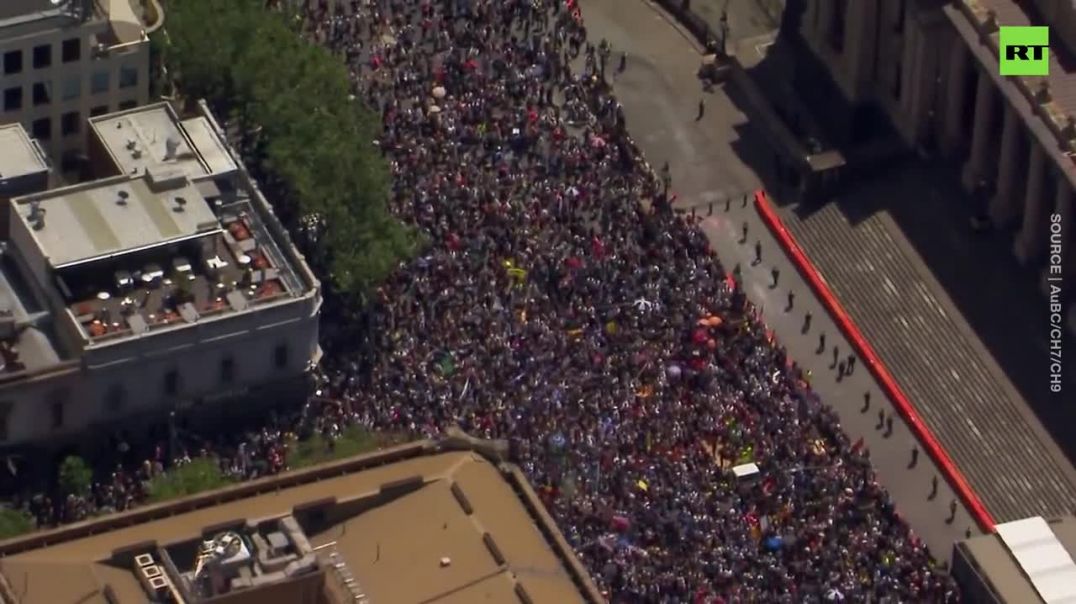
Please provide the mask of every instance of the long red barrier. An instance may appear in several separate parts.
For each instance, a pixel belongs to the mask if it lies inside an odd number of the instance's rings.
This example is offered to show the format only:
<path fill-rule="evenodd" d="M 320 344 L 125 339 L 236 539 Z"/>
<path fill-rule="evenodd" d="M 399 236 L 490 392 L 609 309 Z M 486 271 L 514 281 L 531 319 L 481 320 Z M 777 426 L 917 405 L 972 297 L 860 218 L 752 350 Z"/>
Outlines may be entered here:
<path fill-rule="evenodd" d="M 844 334 L 901 414 L 924 449 L 934 461 L 983 531 L 993 532 L 995 524 L 994 520 L 948 454 L 939 443 L 871 346 L 838 301 L 813 264 L 800 247 L 774 210 L 763 190 L 755 192 L 755 206 L 761 217 L 833 318 Z"/>

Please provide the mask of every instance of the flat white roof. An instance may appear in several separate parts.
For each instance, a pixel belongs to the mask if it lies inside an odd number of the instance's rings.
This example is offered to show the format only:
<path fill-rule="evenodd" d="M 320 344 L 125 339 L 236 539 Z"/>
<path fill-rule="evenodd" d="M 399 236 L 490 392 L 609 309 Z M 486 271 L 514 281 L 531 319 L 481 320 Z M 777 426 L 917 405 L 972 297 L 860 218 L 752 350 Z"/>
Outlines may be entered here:
<path fill-rule="evenodd" d="M 1039 516 L 1001 524 L 996 527 L 997 534 L 1013 556 L 1040 596 L 1048 604 L 1076 604 L 1076 563 L 1046 521 Z"/>
<path fill-rule="evenodd" d="M 18 122 L 10 124 L 0 125 L 0 180 L 4 180 L 47 171 L 49 169 L 44 157 L 35 146 L 26 132 Z"/>
<path fill-rule="evenodd" d="M 194 146 L 199 152 L 208 167 L 210 174 L 218 174 L 237 170 L 238 167 L 221 140 L 204 116 L 183 120 L 182 125 Z"/>
<path fill-rule="evenodd" d="M 182 178 L 168 186 L 151 187 L 149 178 L 116 177 L 111 179 L 51 191 L 14 199 L 13 208 L 19 219 L 24 222 L 52 268 L 60 268 L 73 264 L 187 239 L 220 229 L 220 223 L 204 198 L 189 180 Z M 44 213 L 38 229 L 31 217 L 35 200 Z M 127 195 L 121 204 L 122 193 Z"/>
<path fill-rule="evenodd" d="M 203 162 L 198 151 L 184 135 L 178 117 L 168 103 L 158 103 L 89 119 L 90 126 L 122 174 L 138 175 L 153 167 L 165 167 L 182 171 L 189 178 L 194 178 L 212 173 Z"/>

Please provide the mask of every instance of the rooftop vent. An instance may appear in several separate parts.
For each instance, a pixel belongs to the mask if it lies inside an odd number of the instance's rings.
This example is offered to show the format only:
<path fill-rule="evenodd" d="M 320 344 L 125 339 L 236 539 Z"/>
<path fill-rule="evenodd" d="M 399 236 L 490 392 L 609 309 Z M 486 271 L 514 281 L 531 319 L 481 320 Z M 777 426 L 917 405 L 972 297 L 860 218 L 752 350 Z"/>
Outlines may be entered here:
<path fill-rule="evenodd" d="M 174 199 L 175 206 L 173 211 L 180 212 L 185 211 L 185 207 L 187 204 L 187 199 L 181 196 L 176 196 Z"/>
<path fill-rule="evenodd" d="M 40 207 L 40 201 L 36 200 L 30 201 L 30 213 L 28 218 L 31 223 L 34 230 L 41 230 L 45 225 L 45 218 L 46 210 Z"/>
<path fill-rule="evenodd" d="M 117 193 L 117 197 L 116 201 L 117 205 L 126 206 L 130 195 L 127 191 L 123 190 L 119 190 Z"/>
<path fill-rule="evenodd" d="M 165 142 L 165 154 L 163 158 L 165 160 L 175 159 L 180 143 L 176 138 L 169 136 Z"/>

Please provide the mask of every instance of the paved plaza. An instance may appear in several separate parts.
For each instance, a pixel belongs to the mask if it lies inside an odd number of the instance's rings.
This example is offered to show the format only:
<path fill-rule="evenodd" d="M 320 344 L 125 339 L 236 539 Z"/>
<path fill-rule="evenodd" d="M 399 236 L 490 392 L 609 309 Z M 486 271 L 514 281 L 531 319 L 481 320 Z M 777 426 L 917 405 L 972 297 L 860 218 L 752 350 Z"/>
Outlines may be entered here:
<path fill-rule="evenodd" d="M 927 498 L 936 468 L 922 455 L 914 468 L 908 468 L 914 440 L 899 419 L 891 437 L 876 429 L 879 411 L 892 415 L 893 409 L 869 374 L 861 370 L 839 382 L 830 366 L 834 344 L 844 357 L 852 350 L 767 232 L 752 207 L 733 203 L 726 212 L 724 198 L 739 198 L 770 182 L 767 173 L 773 154 L 763 136 L 749 121 L 750 109 L 735 90 L 721 87 L 704 94 L 695 76 L 699 63 L 698 46 L 669 16 L 645 0 L 583 0 L 583 10 L 593 39 L 605 38 L 628 55 L 628 69 L 615 77 L 615 91 L 624 106 L 630 129 L 652 165 L 669 162 L 678 206 L 702 206 L 703 224 L 726 266 L 742 265 L 747 290 L 793 358 L 813 372 L 815 388 L 839 413 L 851 438 L 864 437 L 883 480 L 894 495 L 899 509 L 940 556 L 974 524 L 962 508 L 953 523 L 946 522 L 952 497 L 944 485 L 937 497 Z M 918 187 L 934 182 L 921 174 L 922 183 L 911 182 L 906 190 L 920 196 L 913 209 L 883 210 L 885 184 L 858 191 L 876 205 L 849 212 L 852 196 L 813 212 L 786 205 L 779 209 L 784 219 L 899 382 L 999 522 L 1036 514 L 1052 515 L 1070 511 L 1076 496 L 1074 472 L 997 363 L 966 321 L 941 282 L 975 264 L 976 256 L 994 263 L 996 256 L 984 256 L 966 232 L 954 232 L 951 217 L 930 215 L 937 223 L 909 238 L 902 233 L 951 193 L 935 189 L 930 198 Z M 997 304 L 1022 309 L 1041 302 L 1032 288 L 1026 294 L 1009 287 L 996 292 Z M 1015 338 L 1011 357 L 1030 356 L 1034 338 Z M 978 288 L 999 287 L 1005 266 L 996 266 L 990 277 L 973 283 Z M 752 268 L 755 240 L 762 241 L 764 262 Z M 1036 315 L 1029 313 L 1009 324 L 1024 330 Z M 937 253 L 947 248 L 961 252 L 938 265 Z M 819 333 L 827 334 L 826 354 L 816 354 Z M 911 247 L 925 237 L 927 257 L 920 257 Z M 804 312 L 814 315 L 810 331 L 802 333 Z M 779 287 L 770 289 L 773 267 L 780 270 Z M 745 221 L 749 230 L 748 244 L 738 243 Z M 914 177 L 914 173 L 891 175 L 889 183 Z M 700 99 L 706 104 L 703 119 L 696 120 Z M 786 311 L 789 290 L 795 295 L 793 310 Z M 872 404 L 864 411 L 864 394 L 870 391 Z M 730 14 L 730 23 L 749 18 Z M 714 216 L 708 216 L 708 204 L 715 203 Z M 744 35 L 763 35 L 749 29 Z"/>

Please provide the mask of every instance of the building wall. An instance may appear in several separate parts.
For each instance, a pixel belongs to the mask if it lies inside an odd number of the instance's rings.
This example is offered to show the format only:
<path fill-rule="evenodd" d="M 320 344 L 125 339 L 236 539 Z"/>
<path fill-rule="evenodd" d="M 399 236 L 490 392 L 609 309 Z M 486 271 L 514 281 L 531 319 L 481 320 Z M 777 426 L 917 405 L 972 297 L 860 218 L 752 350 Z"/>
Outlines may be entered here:
<path fill-rule="evenodd" d="M 299 378 L 308 373 L 319 352 L 315 298 L 312 294 L 276 307 L 200 323 L 168 333 L 153 334 L 86 351 L 76 371 L 39 380 L 22 380 L 0 385 L 0 408 L 7 408 L 6 435 L 0 429 L 0 448 L 75 436 L 98 426 L 109 426 L 130 417 L 162 416 L 170 410 L 183 410 L 198 404 L 228 404 L 263 383 Z"/>
<path fill-rule="evenodd" d="M 93 48 L 95 36 L 107 34 L 110 24 L 100 20 L 80 23 L 70 20 L 52 19 L 44 27 L 0 30 L 0 123 L 20 122 L 35 139 L 39 140 L 55 165 L 62 167 L 85 149 L 86 121 L 90 116 L 147 103 L 149 96 L 149 41 L 102 53 Z M 21 69 L 15 73 L 5 70 L 5 59 L 20 56 Z M 15 91 L 21 91 L 21 107 L 13 105 Z M 40 62 L 47 57 L 48 65 Z M 73 53 L 77 47 L 77 60 Z"/>
<path fill-rule="evenodd" d="M 906 143 L 926 153 L 942 156 L 957 166 L 964 188 L 985 206 L 993 227 L 1014 235 L 1014 254 L 1032 271 L 1043 272 L 1047 248 L 1046 230 L 1051 213 L 1063 216 L 1062 232 L 1055 234 L 1062 242 L 1061 270 L 1067 284 L 1076 276 L 1076 252 L 1070 243 L 1076 230 L 1070 223 L 1076 209 L 1076 181 L 1071 174 L 1071 158 L 1057 151 L 1072 146 L 1072 132 L 1042 117 L 1050 112 L 1034 106 L 1029 110 L 1025 93 L 1014 93 L 1014 88 L 1030 83 L 997 77 L 995 56 L 982 57 L 996 41 L 998 24 L 963 3 L 937 0 L 809 0 L 799 29 L 813 55 L 824 65 L 848 101 L 857 106 L 875 104 L 881 107 Z M 1076 48 L 1076 10 L 1070 1 L 1035 0 L 1034 7 L 1050 24 L 1054 41 Z M 1076 302 L 1067 301 L 1068 326 L 1076 334 Z M 1038 104 L 1050 104 L 1052 99 L 1035 91 Z M 874 66 L 863 66 L 873 56 Z M 1064 111 L 1054 105 L 1049 111 Z"/>

